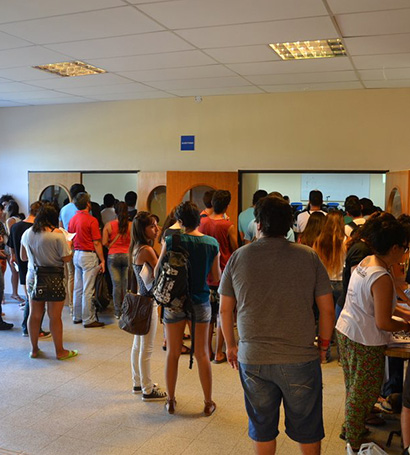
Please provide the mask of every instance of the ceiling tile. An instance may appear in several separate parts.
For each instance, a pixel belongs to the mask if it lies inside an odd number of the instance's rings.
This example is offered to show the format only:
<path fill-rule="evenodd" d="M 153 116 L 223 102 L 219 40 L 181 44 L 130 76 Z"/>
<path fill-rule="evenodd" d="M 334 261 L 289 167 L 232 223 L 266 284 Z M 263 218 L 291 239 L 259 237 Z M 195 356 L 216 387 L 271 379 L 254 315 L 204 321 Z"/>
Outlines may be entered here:
<path fill-rule="evenodd" d="M 89 59 L 88 62 L 105 69 L 108 71 L 130 71 L 156 69 L 170 68 L 174 68 L 215 64 L 215 60 L 198 50 L 192 51 L 183 51 L 179 52 L 155 54 L 140 56 L 121 57 L 106 59 Z"/>
<path fill-rule="evenodd" d="M 60 62 L 65 61 L 69 58 L 62 54 L 44 48 L 40 46 L 31 46 L 22 48 L 0 51 L 0 68 L 11 68 L 25 66 L 31 66 L 45 64 L 53 62 Z"/>
<path fill-rule="evenodd" d="M 18 101 L 18 100 L 22 100 L 25 102 L 28 100 L 35 99 L 58 98 L 64 97 L 63 93 L 54 92 L 56 91 L 42 90 L 38 90 L 36 91 L 26 92 L 22 92 L 8 93 L 0 92 L 0 99 L 6 99 Z M 65 97 L 70 98 L 70 94 Z"/>
<path fill-rule="evenodd" d="M 389 81 L 363 81 L 364 85 L 368 88 L 405 88 L 410 87 L 410 80 L 391 80 Z"/>
<path fill-rule="evenodd" d="M 170 29 L 178 29 L 256 22 L 328 15 L 326 10 L 321 0 L 211 0 L 203 1 L 179 0 L 174 2 L 154 3 L 146 5 L 138 5 L 139 9 Z"/>
<path fill-rule="evenodd" d="M 8 82 L 6 83 L 0 83 L 0 93 L 6 93 L 23 92 L 27 92 L 34 91 L 38 90 L 38 87 L 33 87 L 33 86 L 22 83 L 16 82 Z"/>
<path fill-rule="evenodd" d="M 160 91 L 153 91 L 149 92 L 128 93 L 122 94 L 108 94 L 104 95 L 104 94 L 100 95 L 92 96 L 93 99 L 100 101 L 115 101 L 124 100 L 147 99 L 173 98 L 174 95 Z"/>
<path fill-rule="evenodd" d="M 54 98 L 34 99 L 29 101 L 30 106 L 31 105 L 45 105 L 64 104 L 85 103 L 95 102 L 96 101 L 90 99 L 79 97 L 72 96 L 70 97 Z"/>
<path fill-rule="evenodd" d="M 33 44 L 29 42 L 2 32 L 0 32 L 0 50 L 11 49 L 29 46 Z"/>
<path fill-rule="evenodd" d="M 34 1 L 20 0 L 1 0 L 1 10 L 0 23 L 28 20 L 84 11 L 88 11 L 119 6 L 123 6 L 125 3 L 120 0 L 72 0 L 68 1 L 64 0 L 38 0 Z"/>
<path fill-rule="evenodd" d="M 402 33 L 409 33 L 410 13 L 410 8 L 406 9 L 394 10 L 353 14 L 339 15 L 335 17 L 344 37 L 353 37 L 375 35 L 384 35 Z"/>
<path fill-rule="evenodd" d="M 382 55 L 360 56 L 353 57 L 352 59 L 356 68 L 359 69 L 369 69 L 392 68 L 397 68 L 410 67 L 410 52 L 405 54 L 386 54 Z"/>
<path fill-rule="evenodd" d="M 205 52 L 216 60 L 221 63 L 243 63 L 263 61 L 274 60 L 281 61 L 280 57 L 266 44 L 265 45 L 243 46 L 229 47 L 225 48 L 205 49 L 204 52 Z"/>
<path fill-rule="evenodd" d="M 352 66 L 348 58 L 344 57 L 340 57 L 336 58 L 315 59 L 307 60 L 296 60 L 290 61 L 268 62 L 254 63 L 234 64 L 226 65 L 231 69 L 237 73 L 245 76 L 250 75 L 278 74 L 291 73 L 303 73 L 325 71 L 330 71 L 353 70 Z"/>
<path fill-rule="evenodd" d="M 94 86 L 86 87 L 68 88 L 62 89 L 59 91 L 71 95 L 86 96 L 86 97 L 94 95 L 107 94 L 112 94 L 129 93 L 145 91 L 152 91 L 152 88 L 142 84 L 134 83 L 126 83 L 128 84 L 112 85 Z"/>
<path fill-rule="evenodd" d="M 328 4 L 330 8 L 334 14 L 353 13 L 359 12 L 376 11 L 388 10 L 393 9 L 408 8 L 409 4 L 408 0 L 339 0 L 327 0 Z"/>
<path fill-rule="evenodd" d="M 312 73 L 279 74 L 273 75 L 266 75 L 248 76 L 247 79 L 256 85 L 265 85 L 286 84 L 311 83 L 330 82 L 353 81 L 358 81 L 357 77 L 354 71 L 328 71 L 330 72 Z"/>
<path fill-rule="evenodd" d="M 167 90 L 177 89 L 202 88 L 212 88 L 235 87 L 242 86 L 251 85 L 248 81 L 238 76 L 234 76 L 232 77 L 221 77 L 186 80 L 178 80 L 162 81 L 150 82 L 150 86 L 160 89 Z"/>
<path fill-rule="evenodd" d="M 28 67 L 21 67 L 5 69 L 0 69 L 0 77 L 13 80 L 18 82 L 32 80 L 30 81 L 45 79 L 51 79 L 55 78 L 55 75 L 27 66 Z"/>
<path fill-rule="evenodd" d="M 80 41 L 48 45 L 46 47 L 65 54 L 70 55 L 77 59 L 102 58 L 161 53 L 193 49 L 194 48 L 172 32 L 155 32 L 136 35 Z"/>
<path fill-rule="evenodd" d="M 27 105 L 26 103 L 21 103 L 10 101 L 0 99 L 0 108 L 3 107 L 19 107 Z"/>
<path fill-rule="evenodd" d="M 410 66 L 409 68 L 385 69 L 363 70 L 359 71 L 360 76 L 363 80 L 370 81 L 375 80 L 379 81 L 402 80 L 410 80 Z"/>
<path fill-rule="evenodd" d="M 389 35 L 364 37 L 346 38 L 344 40 L 348 51 L 351 56 L 364 55 L 389 54 L 406 53 L 410 53 L 410 33 L 405 34 Z"/>
<path fill-rule="evenodd" d="M 278 85 L 264 86 L 261 87 L 268 92 L 281 92 L 304 91 L 313 91 L 332 90 L 336 90 L 363 89 L 363 86 L 358 82 L 333 82 L 335 83 L 307 84 Z"/>
<path fill-rule="evenodd" d="M 100 86 L 116 84 L 122 84 L 129 83 L 130 81 L 120 76 L 110 73 L 91 75 L 86 76 L 68 77 L 63 77 L 57 76 L 53 79 L 34 81 L 26 81 L 34 86 L 54 90 L 61 90 L 73 88 L 92 86 Z"/>
<path fill-rule="evenodd" d="M 171 92 L 176 95 L 181 97 L 194 96 L 204 96 L 223 95 L 246 94 L 252 94 L 265 93 L 260 89 L 253 86 L 246 86 L 242 87 L 235 87 L 213 88 L 190 89 L 172 90 Z"/>
<path fill-rule="evenodd" d="M 178 68 L 155 70 L 142 71 L 124 72 L 118 73 L 126 77 L 140 82 L 153 81 L 172 80 L 194 78 L 192 79 L 199 78 L 227 76 L 234 76 L 234 73 L 224 66 L 214 64 L 216 65 L 201 66 L 186 68 Z"/>
<path fill-rule="evenodd" d="M 162 30 L 163 28 L 130 5 L 123 7 L 90 12 L 73 14 L 67 15 L 0 25 L 0 30 L 33 42 L 37 44 L 58 43 L 76 40 L 81 40 L 106 37 L 118 36 Z"/>
<path fill-rule="evenodd" d="M 181 36 L 191 43 L 201 48 L 210 48 L 247 45 L 264 44 L 279 42 L 333 38 L 339 37 L 329 17 L 315 17 L 310 18 L 246 24 L 181 30 L 175 31 Z"/>

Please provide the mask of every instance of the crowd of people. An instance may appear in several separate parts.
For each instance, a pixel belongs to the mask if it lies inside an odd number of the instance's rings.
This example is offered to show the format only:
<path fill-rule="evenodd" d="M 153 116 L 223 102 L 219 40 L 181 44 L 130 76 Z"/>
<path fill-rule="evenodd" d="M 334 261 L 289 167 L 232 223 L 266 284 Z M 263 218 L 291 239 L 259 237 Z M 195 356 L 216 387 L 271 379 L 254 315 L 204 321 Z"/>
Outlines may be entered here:
<path fill-rule="evenodd" d="M 136 210 L 137 194 L 130 190 L 120 202 L 111 194 L 105 195 L 102 206 L 92 201 L 82 184 L 74 184 L 70 190 L 71 201 L 60 210 L 54 203 L 38 201 L 32 204 L 27 218 L 19 212 L 19 206 L 9 194 L 0 197 L 0 303 L 4 293 L 4 273 L 7 262 L 11 272 L 11 298 L 24 305 L 22 334 L 31 338 L 30 358 L 42 358 L 38 340 L 51 335 L 42 328 L 44 314 L 48 314 L 57 360 L 76 358 L 78 351 L 64 348 L 62 316 L 64 304 L 68 304 L 73 323 L 87 328 L 103 328 L 95 307 L 95 284 L 97 275 L 104 274 L 112 294 L 114 317 L 121 319 L 123 299 L 129 287 L 129 278 L 134 276 L 138 284 L 138 294 L 154 300 L 148 334 L 134 336 L 131 352 L 132 391 L 146 401 L 164 401 L 167 412 L 173 415 L 177 410 L 176 390 L 180 355 L 191 351 L 196 360 L 204 400 L 203 411 L 206 416 L 213 415 L 217 406 L 212 397 L 212 363 L 219 364 L 226 362 L 239 371 L 249 422 L 249 435 L 258 454 L 275 454 L 278 431 L 279 407 L 284 402 L 286 435 L 300 444 L 302 454 L 319 454 L 324 432 L 322 408 L 322 380 L 320 364 L 331 361 L 331 345 L 335 343 L 346 386 L 345 420 L 340 435 L 356 452 L 368 436 L 371 411 L 382 392 L 385 363 L 385 350 L 394 332 L 410 332 L 410 314 L 407 290 L 408 247 L 410 239 L 410 216 L 402 215 L 398 219 L 376 207 L 370 200 L 352 195 L 345 199 L 344 210 L 328 209 L 319 190 L 311 190 L 307 209 L 295 213 L 287 198 L 278 192 L 255 191 L 251 205 L 238 216 L 239 239 L 234 222 L 228 216 L 231 193 L 223 189 L 208 191 L 202 196 L 205 208 L 201 212 L 193 202 L 184 202 L 173 209 L 161 228 L 156 214 Z M 188 285 L 184 292 L 159 309 L 154 297 L 159 278 L 172 253 L 182 251 L 188 259 Z M 159 319 L 164 325 L 165 391 L 152 380 L 150 365 Z M 402 428 L 405 454 L 410 454 L 410 378 L 407 374 L 403 392 Z M 3 313 L 0 317 L 0 330 L 11 330 L 13 325 L 2 320 Z M 18 279 L 25 290 L 25 299 L 18 295 Z M 184 338 L 192 338 L 191 349 L 184 345 Z M 391 373 L 400 374 L 400 365 Z"/>

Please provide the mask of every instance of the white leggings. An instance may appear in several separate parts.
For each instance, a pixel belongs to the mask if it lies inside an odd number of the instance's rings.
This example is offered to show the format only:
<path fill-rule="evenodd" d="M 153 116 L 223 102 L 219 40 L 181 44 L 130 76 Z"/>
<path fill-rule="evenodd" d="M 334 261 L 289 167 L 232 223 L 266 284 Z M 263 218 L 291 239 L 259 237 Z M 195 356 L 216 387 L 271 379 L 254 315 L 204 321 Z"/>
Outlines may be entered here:
<path fill-rule="evenodd" d="M 135 335 L 131 352 L 131 363 L 133 386 L 142 387 L 143 394 L 151 394 L 153 387 L 153 382 L 151 378 L 151 373 L 150 362 L 154 346 L 154 342 L 156 334 L 158 321 L 158 315 L 157 306 L 154 303 L 150 329 L 146 335 L 138 336 L 140 335 Z"/>

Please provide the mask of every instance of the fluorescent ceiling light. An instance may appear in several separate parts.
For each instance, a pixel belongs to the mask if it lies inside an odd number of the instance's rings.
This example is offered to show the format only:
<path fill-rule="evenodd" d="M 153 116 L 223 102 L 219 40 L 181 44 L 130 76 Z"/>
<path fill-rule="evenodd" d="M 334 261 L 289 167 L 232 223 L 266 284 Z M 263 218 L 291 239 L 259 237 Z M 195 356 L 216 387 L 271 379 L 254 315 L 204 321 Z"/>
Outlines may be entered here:
<path fill-rule="evenodd" d="M 83 76 L 97 74 L 106 73 L 106 70 L 98 68 L 83 62 L 79 61 L 73 61 L 71 62 L 63 62 L 44 65 L 34 66 L 33 68 L 59 75 L 59 76 L 66 77 Z"/>
<path fill-rule="evenodd" d="M 270 47 L 284 60 L 305 59 L 326 58 L 346 56 L 346 52 L 340 39 L 327 39 L 329 40 L 321 39 L 323 40 L 303 41 L 269 44 Z"/>

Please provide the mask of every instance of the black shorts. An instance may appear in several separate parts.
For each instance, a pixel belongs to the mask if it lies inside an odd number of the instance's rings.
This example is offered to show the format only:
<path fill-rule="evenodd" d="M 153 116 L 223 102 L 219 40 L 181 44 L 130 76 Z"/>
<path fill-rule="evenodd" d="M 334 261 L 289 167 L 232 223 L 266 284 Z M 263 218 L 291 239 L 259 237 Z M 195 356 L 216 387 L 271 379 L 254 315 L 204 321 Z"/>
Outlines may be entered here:
<path fill-rule="evenodd" d="M 220 296 L 218 292 L 217 291 L 218 287 L 216 286 L 210 286 L 210 300 L 212 313 L 211 316 L 211 324 L 216 323 L 219 311 L 220 303 Z"/>

